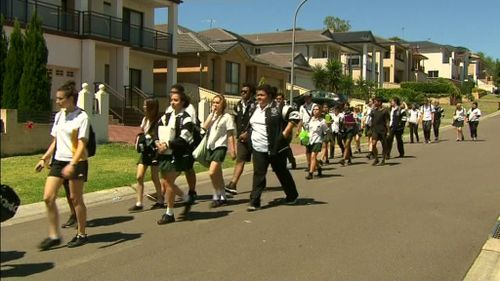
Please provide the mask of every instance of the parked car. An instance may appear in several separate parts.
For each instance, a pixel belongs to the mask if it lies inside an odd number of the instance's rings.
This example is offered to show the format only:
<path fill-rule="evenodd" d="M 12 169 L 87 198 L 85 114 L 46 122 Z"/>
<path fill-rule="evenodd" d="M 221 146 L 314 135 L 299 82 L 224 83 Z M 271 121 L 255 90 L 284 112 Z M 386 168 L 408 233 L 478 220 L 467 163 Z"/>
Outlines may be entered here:
<path fill-rule="evenodd" d="M 293 106 L 297 108 L 299 108 L 303 103 L 304 105 L 304 95 L 309 94 L 311 94 L 313 102 L 320 105 L 327 103 L 329 107 L 333 107 L 339 104 L 344 103 L 348 100 L 347 99 L 344 95 L 326 91 L 320 90 L 312 90 L 307 92 L 302 95 L 297 96 L 293 98 Z"/>

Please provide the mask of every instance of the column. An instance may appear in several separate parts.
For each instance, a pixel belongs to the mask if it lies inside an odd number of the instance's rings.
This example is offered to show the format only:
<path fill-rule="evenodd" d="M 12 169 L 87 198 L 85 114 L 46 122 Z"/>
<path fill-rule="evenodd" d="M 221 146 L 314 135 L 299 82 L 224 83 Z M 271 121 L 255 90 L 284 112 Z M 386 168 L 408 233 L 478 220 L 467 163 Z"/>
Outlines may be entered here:
<path fill-rule="evenodd" d="M 175 55 L 177 54 L 177 43 L 178 9 L 178 5 L 173 3 L 168 7 L 168 32 L 171 34 L 172 54 Z M 169 90 L 171 86 L 177 83 L 177 58 L 167 58 L 167 90 Z"/>
<path fill-rule="evenodd" d="M 377 64 L 376 66 L 377 61 L 376 54 L 377 50 L 374 45 L 374 47 L 372 49 L 372 65 L 371 69 L 372 69 L 371 77 L 371 81 L 376 82 L 377 80 Z"/>
<path fill-rule="evenodd" d="M 120 93 L 124 93 L 124 86 L 128 86 L 130 84 L 129 77 L 129 62 L 130 48 L 128 47 L 118 47 L 116 53 L 116 88 L 115 90 Z"/>
<path fill-rule="evenodd" d="M 87 83 L 92 86 L 95 81 L 95 41 L 87 39 L 88 40 L 82 40 L 82 54 L 81 77 L 81 83 Z"/>
<path fill-rule="evenodd" d="M 362 66 L 361 80 L 366 80 L 367 76 L 367 45 L 365 42 L 363 45 Z"/>
<path fill-rule="evenodd" d="M 118 18 L 123 18 L 123 0 L 115 0 L 115 4 L 112 8 L 114 11 L 114 16 Z"/>
<path fill-rule="evenodd" d="M 383 88 L 384 78 L 384 50 L 380 50 L 382 51 L 378 52 L 379 60 L 379 79 L 378 83 L 380 88 Z"/>

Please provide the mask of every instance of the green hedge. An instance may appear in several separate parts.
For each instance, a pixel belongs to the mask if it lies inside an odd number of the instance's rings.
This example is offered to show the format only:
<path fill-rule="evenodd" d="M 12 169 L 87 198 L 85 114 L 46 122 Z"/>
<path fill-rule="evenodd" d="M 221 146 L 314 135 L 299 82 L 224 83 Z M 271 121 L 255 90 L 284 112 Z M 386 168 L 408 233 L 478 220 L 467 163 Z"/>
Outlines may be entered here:
<path fill-rule="evenodd" d="M 388 101 L 392 98 L 394 97 L 398 97 L 403 101 L 407 103 L 414 103 L 421 104 L 423 103 L 426 96 L 423 93 L 414 91 L 414 90 L 406 88 L 400 88 L 388 89 L 378 88 L 380 89 L 376 89 L 375 95 L 382 98 L 384 101 Z"/>

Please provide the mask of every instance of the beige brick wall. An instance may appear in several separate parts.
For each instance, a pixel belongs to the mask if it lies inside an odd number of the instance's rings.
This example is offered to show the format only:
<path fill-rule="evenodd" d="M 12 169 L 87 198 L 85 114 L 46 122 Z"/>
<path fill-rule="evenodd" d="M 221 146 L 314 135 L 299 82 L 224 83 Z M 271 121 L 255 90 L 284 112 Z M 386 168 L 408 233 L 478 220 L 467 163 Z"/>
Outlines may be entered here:
<path fill-rule="evenodd" d="M 44 124 L 34 123 L 31 129 L 27 128 L 27 123 L 18 123 L 17 118 L 17 110 L 13 109 L 1 109 L 1 118 L 4 124 L 4 131 L 1 135 L 1 156 L 10 155 L 27 154 L 47 149 L 48 145 L 50 144 L 51 138 L 50 134 L 51 124 Z"/>

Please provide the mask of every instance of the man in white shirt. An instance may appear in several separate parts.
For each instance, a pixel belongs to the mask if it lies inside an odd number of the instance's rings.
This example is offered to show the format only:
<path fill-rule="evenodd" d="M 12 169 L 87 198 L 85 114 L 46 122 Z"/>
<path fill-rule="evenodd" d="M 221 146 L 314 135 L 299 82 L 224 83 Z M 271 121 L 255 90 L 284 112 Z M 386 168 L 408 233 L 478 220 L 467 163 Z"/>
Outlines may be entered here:
<path fill-rule="evenodd" d="M 433 104 L 432 106 L 429 99 L 426 99 L 424 105 L 423 104 L 421 108 L 422 118 L 422 124 L 424 135 L 425 144 L 426 143 L 430 143 L 431 141 L 431 132 L 432 126 L 434 119 L 434 114 L 435 110 Z"/>

